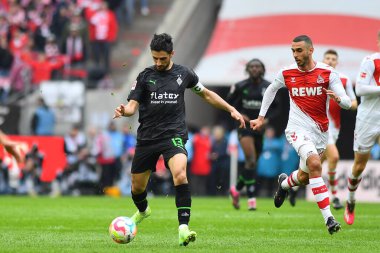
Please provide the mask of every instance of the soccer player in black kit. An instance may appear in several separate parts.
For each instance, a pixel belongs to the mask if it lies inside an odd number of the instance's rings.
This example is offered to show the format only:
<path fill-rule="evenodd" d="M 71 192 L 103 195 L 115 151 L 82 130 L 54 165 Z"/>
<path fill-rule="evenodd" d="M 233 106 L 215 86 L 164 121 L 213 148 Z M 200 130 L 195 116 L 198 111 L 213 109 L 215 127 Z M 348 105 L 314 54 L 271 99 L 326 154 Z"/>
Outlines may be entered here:
<path fill-rule="evenodd" d="M 239 82 L 232 86 L 229 94 L 227 100 L 241 112 L 244 119 L 247 123 L 251 119 L 257 118 L 260 110 L 264 92 L 270 83 L 263 78 L 265 73 L 265 65 L 258 59 L 251 59 L 246 65 L 245 71 L 248 73 L 249 77 L 244 80 Z M 238 130 L 238 137 L 245 156 L 245 161 L 244 168 L 240 173 L 236 185 L 230 187 L 230 194 L 232 198 L 232 204 L 236 209 L 240 209 L 239 199 L 241 190 L 246 186 L 248 201 L 248 210 L 256 210 L 256 196 L 255 192 L 256 174 L 256 162 L 262 150 L 263 137 L 263 133 L 247 128 Z"/>
<path fill-rule="evenodd" d="M 171 171 L 176 192 L 175 201 L 178 212 L 179 230 L 179 246 L 185 246 L 196 239 L 196 233 L 188 228 L 191 208 L 191 196 L 188 181 L 186 176 L 187 152 L 184 146 L 187 139 L 187 128 L 185 122 L 185 112 L 184 93 L 187 88 L 191 90 L 213 106 L 226 111 L 230 113 L 232 118 L 240 122 L 240 127 L 245 127 L 245 123 L 241 114 L 218 95 L 204 87 L 199 81 L 197 75 L 191 70 L 183 66 L 173 63 L 172 58 L 174 53 L 171 35 L 163 34 L 155 34 L 151 42 L 150 47 L 154 65 L 147 68 L 139 74 L 136 81 L 132 86 L 127 105 L 122 104 L 115 109 L 114 118 L 118 118 L 123 116 L 128 117 L 134 115 L 139 109 L 139 127 L 137 133 L 137 145 L 132 164 L 132 198 L 138 210 L 131 218 L 138 224 L 152 213 L 148 205 L 146 188 L 151 172 L 155 171 L 156 162 L 162 153 L 166 167 Z"/>

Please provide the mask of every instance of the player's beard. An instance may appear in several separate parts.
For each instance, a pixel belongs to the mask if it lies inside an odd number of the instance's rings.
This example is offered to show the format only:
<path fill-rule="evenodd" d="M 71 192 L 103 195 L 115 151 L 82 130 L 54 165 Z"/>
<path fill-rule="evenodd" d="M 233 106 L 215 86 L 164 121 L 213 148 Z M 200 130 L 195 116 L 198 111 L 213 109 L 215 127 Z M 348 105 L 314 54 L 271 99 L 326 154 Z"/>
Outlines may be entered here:
<path fill-rule="evenodd" d="M 164 71 L 169 67 L 170 63 L 170 61 L 168 64 L 159 66 L 156 65 L 156 70 L 160 71 Z"/>

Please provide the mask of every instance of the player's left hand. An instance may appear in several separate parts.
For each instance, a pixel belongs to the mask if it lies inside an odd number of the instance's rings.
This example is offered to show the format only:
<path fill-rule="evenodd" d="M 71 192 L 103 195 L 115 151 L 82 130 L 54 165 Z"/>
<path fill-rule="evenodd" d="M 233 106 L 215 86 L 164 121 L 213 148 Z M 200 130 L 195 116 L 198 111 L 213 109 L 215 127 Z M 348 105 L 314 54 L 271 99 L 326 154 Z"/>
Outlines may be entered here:
<path fill-rule="evenodd" d="M 335 96 L 337 95 L 331 90 L 330 90 L 323 88 L 323 91 L 332 99 L 339 104 L 341 101 L 340 97 L 339 96 Z"/>
<path fill-rule="evenodd" d="M 231 117 L 239 121 L 240 123 L 239 128 L 246 128 L 244 118 L 235 108 L 231 113 Z"/>

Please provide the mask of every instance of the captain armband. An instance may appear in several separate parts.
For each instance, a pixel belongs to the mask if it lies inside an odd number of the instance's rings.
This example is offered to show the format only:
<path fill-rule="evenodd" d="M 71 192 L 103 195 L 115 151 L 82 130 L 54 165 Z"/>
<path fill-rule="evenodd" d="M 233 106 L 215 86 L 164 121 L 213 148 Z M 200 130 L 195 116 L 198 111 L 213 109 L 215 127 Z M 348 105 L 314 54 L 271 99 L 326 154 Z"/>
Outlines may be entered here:
<path fill-rule="evenodd" d="M 190 89 L 195 93 L 201 93 L 205 88 L 199 81 L 195 86 Z"/>

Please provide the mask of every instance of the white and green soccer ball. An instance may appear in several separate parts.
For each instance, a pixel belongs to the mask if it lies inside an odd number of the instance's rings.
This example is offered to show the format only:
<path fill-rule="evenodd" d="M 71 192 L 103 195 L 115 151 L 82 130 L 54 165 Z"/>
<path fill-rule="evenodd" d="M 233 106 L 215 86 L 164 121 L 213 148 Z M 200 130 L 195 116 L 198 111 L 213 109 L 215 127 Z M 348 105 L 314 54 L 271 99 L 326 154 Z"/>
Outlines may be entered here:
<path fill-rule="evenodd" d="M 109 227 L 109 233 L 111 237 L 116 243 L 125 244 L 131 242 L 134 238 L 137 232 L 137 227 L 135 223 L 128 217 L 116 217 L 111 223 Z"/>

